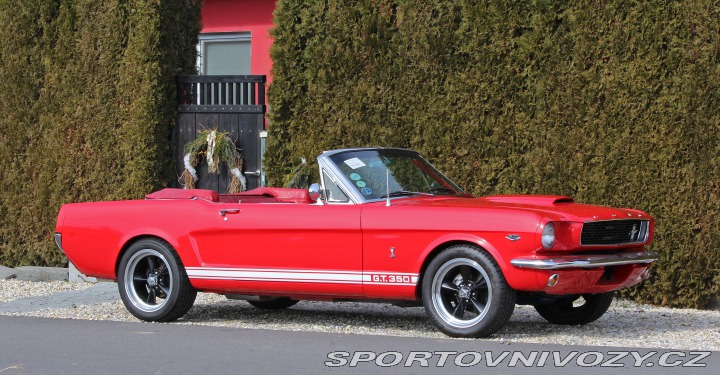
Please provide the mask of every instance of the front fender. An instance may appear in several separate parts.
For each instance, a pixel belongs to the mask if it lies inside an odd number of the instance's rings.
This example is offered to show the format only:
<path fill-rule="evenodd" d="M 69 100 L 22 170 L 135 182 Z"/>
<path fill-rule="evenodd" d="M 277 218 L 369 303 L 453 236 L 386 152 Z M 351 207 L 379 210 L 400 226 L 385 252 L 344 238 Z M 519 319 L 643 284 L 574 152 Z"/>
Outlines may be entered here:
<path fill-rule="evenodd" d="M 515 254 L 530 254 L 535 250 L 525 248 L 526 243 L 532 245 L 535 240 L 534 234 L 526 234 L 527 239 L 521 244 L 511 241 L 501 236 L 496 236 L 492 241 L 482 236 L 464 233 L 450 233 L 442 236 L 433 241 L 423 250 L 417 262 L 421 267 L 417 271 L 422 279 L 426 267 L 438 253 L 455 244 L 465 243 L 474 245 L 489 253 L 497 263 L 507 282 L 510 287 L 517 290 L 530 290 L 537 289 L 539 285 L 535 273 L 529 270 L 514 267 L 509 263 L 515 256 Z M 499 242 L 503 247 L 494 245 Z M 507 241 L 507 244 L 500 241 L 502 240 Z"/>

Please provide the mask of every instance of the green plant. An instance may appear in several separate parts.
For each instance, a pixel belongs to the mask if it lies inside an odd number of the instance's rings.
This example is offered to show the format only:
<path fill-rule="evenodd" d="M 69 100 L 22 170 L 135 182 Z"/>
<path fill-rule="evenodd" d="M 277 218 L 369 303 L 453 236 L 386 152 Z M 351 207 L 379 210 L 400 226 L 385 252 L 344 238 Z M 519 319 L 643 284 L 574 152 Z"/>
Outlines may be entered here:
<path fill-rule="evenodd" d="M 225 163 L 232 177 L 231 181 L 228 187 L 230 193 L 236 193 L 245 190 L 246 182 L 244 177 L 241 172 L 243 163 L 241 154 L 235 145 L 228 132 L 220 132 L 216 129 L 209 130 L 205 129 L 198 131 L 199 136 L 194 140 L 185 144 L 185 150 L 184 163 L 185 169 L 179 179 L 185 189 L 193 189 L 198 178 L 195 168 L 198 163 L 200 158 L 204 157 L 207 164 L 209 173 L 219 173 L 219 167 L 221 162 Z"/>
<path fill-rule="evenodd" d="M 61 204 L 70 202 L 138 198 L 174 180 L 171 136 L 175 117 L 175 75 L 194 73 L 199 23 L 200 2 L 193 0 L 108 0 L 16 1 L 0 0 L 0 152 L 2 188 L 0 195 L 0 265 L 61 265 L 67 261 L 53 243 L 54 224 Z"/>

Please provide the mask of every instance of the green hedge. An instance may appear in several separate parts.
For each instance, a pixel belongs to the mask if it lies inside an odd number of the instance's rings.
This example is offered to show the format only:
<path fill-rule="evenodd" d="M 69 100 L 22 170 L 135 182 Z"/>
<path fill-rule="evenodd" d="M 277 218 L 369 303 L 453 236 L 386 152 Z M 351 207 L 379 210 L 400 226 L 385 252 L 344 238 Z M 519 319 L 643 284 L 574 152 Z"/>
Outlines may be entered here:
<path fill-rule="evenodd" d="M 309 1 L 279 0 L 275 16 L 273 82 L 269 90 L 271 128 L 265 163 L 273 184 L 286 182 L 302 156 L 311 160 L 324 149 L 376 145 L 406 147 L 420 151 L 468 191 L 476 195 L 518 193 L 571 195 L 581 202 L 643 209 L 657 218 L 656 237 L 651 249 L 661 254 L 651 280 L 625 293 L 641 301 L 666 305 L 702 307 L 720 293 L 720 16 L 717 2 L 537 1 L 529 2 L 438 0 Z"/>
<path fill-rule="evenodd" d="M 0 152 L 2 188 L 0 192 L 0 265 L 61 265 L 66 260 L 54 246 L 52 238 L 57 213 L 62 202 L 139 198 L 148 192 L 165 185 L 173 179 L 171 134 L 175 113 L 175 75 L 194 73 L 200 4 L 194 0 L 48 0 L 26 1 L 0 0 Z"/>

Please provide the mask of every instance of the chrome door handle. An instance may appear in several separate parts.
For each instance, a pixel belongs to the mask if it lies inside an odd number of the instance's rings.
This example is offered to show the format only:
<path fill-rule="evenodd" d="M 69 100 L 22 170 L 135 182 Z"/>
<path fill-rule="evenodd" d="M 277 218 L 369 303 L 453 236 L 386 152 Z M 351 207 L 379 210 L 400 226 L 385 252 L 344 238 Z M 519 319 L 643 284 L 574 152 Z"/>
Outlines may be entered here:
<path fill-rule="evenodd" d="M 240 213 L 240 209 L 222 209 L 218 212 L 221 216 L 225 216 L 227 214 L 235 214 Z"/>

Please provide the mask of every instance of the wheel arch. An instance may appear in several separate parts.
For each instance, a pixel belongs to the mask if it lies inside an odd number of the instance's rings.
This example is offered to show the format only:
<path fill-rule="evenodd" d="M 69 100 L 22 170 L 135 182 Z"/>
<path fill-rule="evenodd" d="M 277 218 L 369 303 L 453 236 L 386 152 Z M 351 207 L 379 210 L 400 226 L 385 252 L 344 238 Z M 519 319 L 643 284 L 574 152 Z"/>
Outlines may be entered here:
<path fill-rule="evenodd" d="M 142 240 L 149 239 L 154 239 L 162 241 L 168 244 L 176 253 L 178 248 L 166 239 L 158 235 L 154 234 L 138 234 L 126 240 L 117 255 L 115 261 L 114 271 L 116 280 L 117 280 L 119 273 L 119 269 L 120 263 L 124 255 L 132 245 Z"/>
<path fill-rule="evenodd" d="M 465 237 L 448 238 L 444 238 L 434 243 L 423 253 L 423 257 L 420 268 L 418 271 L 418 282 L 415 288 L 415 294 L 419 301 L 422 299 L 422 285 L 424 276 L 427 269 L 432 260 L 445 250 L 453 246 L 460 245 L 469 245 L 487 253 L 495 260 L 504 276 L 507 280 L 506 268 L 506 264 L 498 250 L 483 239 L 478 237 L 473 237 L 463 236 Z"/>

